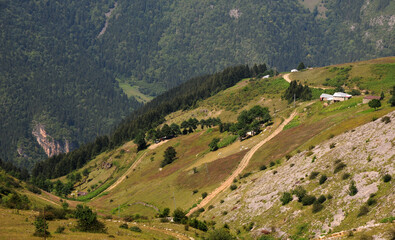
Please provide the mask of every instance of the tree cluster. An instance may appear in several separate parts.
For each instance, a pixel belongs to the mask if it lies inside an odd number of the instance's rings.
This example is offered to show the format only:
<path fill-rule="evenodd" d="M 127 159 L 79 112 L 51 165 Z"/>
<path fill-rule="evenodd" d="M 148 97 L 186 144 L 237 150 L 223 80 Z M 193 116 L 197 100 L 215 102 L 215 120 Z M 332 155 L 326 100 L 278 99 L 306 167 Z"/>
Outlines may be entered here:
<path fill-rule="evenodd" d="M 303 86 L 300 82 L 298 85 L 297 81 L 293 80 L 295 81 L 291 81 L 290 85 L 286 91 L 285 92 L 283 96 L 284 99 L 288 100 L 289 103 L 291 103 L 294 99 L 297 100 L 307 101 L 312 99 L 312 93 L 310 88 L 307 85 Z"/>
<path fill-rule="evenodd" d="M 229 131 L 232 133 L 241 137 L 246 137 L 247 132 L 251 131 L 255 133 L 255 134 L 259 132 L 262 124 L 268 123 L 272 119 L 269 113 L 269 109 L 266 107 L 262 107 L 257 105 L 248 110 L 243 110 L 239 115 L 236 123 L 226 123 L 220 124 L 220 132 Z"/>

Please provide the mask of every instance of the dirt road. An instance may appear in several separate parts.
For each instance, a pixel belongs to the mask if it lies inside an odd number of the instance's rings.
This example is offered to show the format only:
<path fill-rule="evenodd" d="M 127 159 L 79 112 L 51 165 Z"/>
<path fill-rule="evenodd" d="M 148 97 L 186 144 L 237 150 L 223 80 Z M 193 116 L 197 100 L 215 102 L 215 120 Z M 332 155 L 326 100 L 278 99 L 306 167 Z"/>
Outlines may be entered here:
<path fill-rule="evenodd" d="M 195 207 L 190 210 L 187 215 L 188 216 L 198 209 L 203 207 L 206 205 L 214 198 L 220 193 L 226 189 L 229 188 L 233 181 L 247 166 L 250 160 L 255 153 L 259 148 L 277 135 L 283 130 L 284 126 L 288 124 L 296 115 L 296 111 L 294 111 L 273 133 L 253 147 L 243 158 L 237 168 L 228 179 L 224 182 L 216 189 L 212 192 L 205 198 Z"/>
<path fill-rule="evenodd" d="M 122 182 L 123 182 L 127 175 L 129 175 L 138 165 L 145 156 L 148 153 L 146 152 L 138 158 L 130 167 L 118 180 L 105 190 L 106 192 L 110 191 L 120 184 Z"/>

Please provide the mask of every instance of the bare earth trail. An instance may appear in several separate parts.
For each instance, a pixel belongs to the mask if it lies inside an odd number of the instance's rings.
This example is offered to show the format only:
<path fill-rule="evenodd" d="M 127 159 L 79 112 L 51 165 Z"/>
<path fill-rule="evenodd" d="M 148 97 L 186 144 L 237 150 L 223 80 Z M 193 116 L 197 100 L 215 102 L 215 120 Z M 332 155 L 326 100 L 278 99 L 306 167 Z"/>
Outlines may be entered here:
<path fill-rule="evenodd" d="M 120 184 L 120 183 L 124 181 L 127 175 L 128 175 L 138 166 L 142 159 L 146 156 L 147 152 L 146 152 L 141 156 L 130 166 L 130 167 L 118 180 L 105 190 L 106 192 L 110 191 Z M 150 145 L 148 149 L 152 150 L 159 146 L 163 144 L 168 141 L 163 141 L 161 142 L 156 144 Z"/>
<path fill-rule="evenodd" d="M 286 125 L 296 116 L 297 112 L 295 110 L 273 133 L 253 147 L 243 158 L 237 168 L 228 179 L 212 192 L 205 198 L 195 207 L 190 210 L 187 214 L 187 216 L 189 216 L 198 209 L 203 207 L 206 205 L 220 193 L 226 189 L 229 188 L 235 178 L 246 168 L 250 160 L 255 153 L 258 149 L 277 135 L 282 131 L 285 125 Z"/>
<path fill-rule="evenodd" d="M 286 73 L 288 74 L 285 74 L 281 77 L 285 78 L 283 79 L 290 83 L 292 81 L 289 76 L 292 74 L 290 73 Z M 324 89 L 324 90 L 329 89 L 333 89 L 335 88 L 327 87 L 321 87 L 323 86 L 317 87 L 313 86 L 309 86 L 311 88 Z"/>

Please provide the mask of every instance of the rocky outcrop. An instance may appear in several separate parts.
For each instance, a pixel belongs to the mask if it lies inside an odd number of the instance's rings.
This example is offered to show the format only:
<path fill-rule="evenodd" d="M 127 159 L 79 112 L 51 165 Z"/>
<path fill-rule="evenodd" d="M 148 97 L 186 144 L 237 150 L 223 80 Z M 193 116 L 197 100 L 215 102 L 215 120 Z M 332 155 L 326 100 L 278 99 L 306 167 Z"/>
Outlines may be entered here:
<path fill-rule="evenodd" d="M 47 156 L 50 157 L 62 153 L 66 153 L 73 149 L 72 148 L 70 141 L 65 139 L 61 141 L 55 139 L 49 135 L 47 133 L 44 127 L 44 125 L 37 123 L 33 129 L 32 133 L 35 137 L 38 143 L 44 150 Z"/>

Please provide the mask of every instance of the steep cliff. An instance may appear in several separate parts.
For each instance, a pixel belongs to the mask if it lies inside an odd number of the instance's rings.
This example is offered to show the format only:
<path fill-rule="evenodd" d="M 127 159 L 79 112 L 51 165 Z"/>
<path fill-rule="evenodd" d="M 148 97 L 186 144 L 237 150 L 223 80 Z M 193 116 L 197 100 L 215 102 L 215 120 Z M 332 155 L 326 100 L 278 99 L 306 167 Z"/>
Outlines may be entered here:
<path fill-rule="evenodd" d="M 35 137 L 38 143 L 43 149 L 48 157 L 51 157 L 58 154 L 62 153 L 66 153 L 73 149 L 72 145 L 69 140 L 65 139 L 61 140 L 57 140 L 52 137 L 46 132 L 45 127 L 45 126 L 39 123 L 37 123 L 33 129 L 32 133 Z"/>

